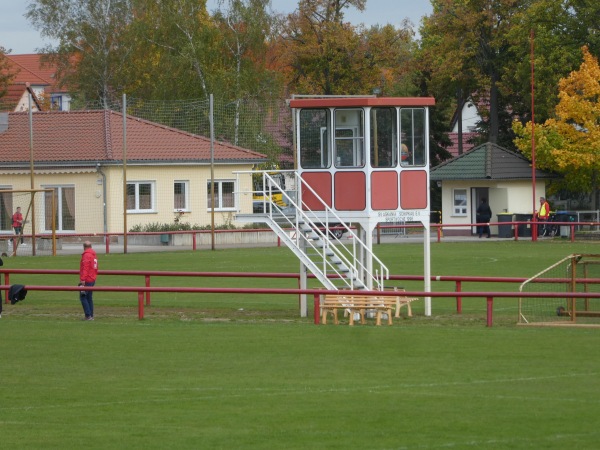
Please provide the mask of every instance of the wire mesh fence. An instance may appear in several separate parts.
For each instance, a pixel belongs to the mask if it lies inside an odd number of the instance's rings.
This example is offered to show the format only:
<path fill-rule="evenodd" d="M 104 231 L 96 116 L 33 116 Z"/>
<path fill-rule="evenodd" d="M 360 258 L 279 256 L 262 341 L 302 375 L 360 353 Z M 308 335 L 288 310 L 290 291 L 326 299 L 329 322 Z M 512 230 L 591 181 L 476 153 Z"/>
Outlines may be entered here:
<path fill-rule="evenodd" d="M 223 155 L 215 154 L 217 163 L 209 168 L 207 161 L 191 160 L 186 163 L 172 162 L 140 161 L 127 165 L 124 136 L 122 150 L 112 147 L 109 140 L 118 141 L 120 131 L 115 126 L 125 109 L 128 119 L 191 136 L 209 138 L 214 129 L 214 141 L 233 146 L 241 152 L 255 152 L 269 169 L 293 167 L 291 113 L 284 99 L 270 100 L 251 98 L 229 101 L 215 97 L 212 106 L 208 100 L 200 99 L 162 101 L 124 97 L 103 104 L 72 101 L 68 115 L 64 112 L 13 113 L 6 105 L 0 106 L 5 111 L 0 116 L 0 133 L 18 130 L 18 139 L 23 149 L 27 148 L 28 137 L 33 135 L 31 152 L 22 151 L 17 160 L 0 163 L 0 171 L 3 175 L 0 190 L 27 189 L 32 183 L 37 188 L 50 188 L 57 192 L 57 231 L 63 235 L 80 234 L 122 233 L 126 231 L 163 231 L 221 229 L 239 228 L 243 225 L 235 223 L 235 213 L 246 207 L 252 209 L 251 199 L 240 204 L 236 194 L 244 183 L 252 183 L 249 175 L 247 181 L 236 179 L 235 170 L 252 168 L 246 161 L 243 166 L 223 162 Z M 85 154 L 86 148 L 77 148 L 68 155 L 60 143 L 51 146 L 54 165 L 37 156 L 36 146 L 42 146 L 44 134 L 59 132 L 61 126 L 65 135 L 82 135 L 99 136 L 82 121 L 55 121 L 53 127 L 41 122 L 40 118 L 52 114 L 71 119 L 77 114 L 93 115 L 99 113 L 105 116 L 102 138 L 107 140 L 106 151 L 111 160 L 84 161 L 79 153 Z M 13 233 L 7 211 L 1 219 L 0 235 Z M 180 150 L 175 143 L 167 142 L 161 144 L 165 153 L 177 155 Z M 47 225 L 41 224 L 35 231 L 42 234 L 51 230 Z M 0 208 L 6 211 L 13 209 L 12 203 Z M 44 216 L 44 205 L 40 205 L 38 215 Z M 130 124 L 123 119 L 125 133 Z M 70 161 L 74 167 L 67 168 Z"/>

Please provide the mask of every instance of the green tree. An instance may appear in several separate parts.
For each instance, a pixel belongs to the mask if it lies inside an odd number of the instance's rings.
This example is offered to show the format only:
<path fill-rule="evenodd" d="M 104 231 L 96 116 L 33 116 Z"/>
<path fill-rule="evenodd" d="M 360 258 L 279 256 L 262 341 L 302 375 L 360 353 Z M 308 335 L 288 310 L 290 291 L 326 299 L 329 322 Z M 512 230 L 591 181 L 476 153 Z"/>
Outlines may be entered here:
<path fill-rule="evenodd" d="M 555 117 L 547 120 L 543 124 L 535 126 L 535 155 L 536 167 L 557 172 L 563 175 L 566 187 L 573 191 L 591 193 L 593 210 L 598 208 L 600 160 L 600 67 L 597 59 L 591 55 L 587 47 L 583 47 L 583 62 L 578 70 L 573 72 L 559 82 L 559 101 L 555 111 Z M 514 141 L 525 156 L 532 157 L 532 122 L 523 125 L 517 121 L 512 126 L 518 138 Z"/>
<path fill-rule="evenodd" d="M 496 143 L 503 143 L 500 134 L 501 111 L 506 110 L 506 102 L 500 98 L 499 84 L 503 75 L 503 68 L 509 54 L 509 47 L 507 37 L 514 16 L 526 8 L 529 0 L 432 0 L 433 14 L 424 19 L 421 31 L 421 54 L 423 69 L 430 76 L 429 89 L 436 97 L 455 97 L 457 106 L 470 97 L 474 100 L 475 104 L 488 104 L 489 108 L 479 111 L 484 117 L 486 132 L 486 140 Z"/>
<path fill-rule="evenodd" d="M 332 1 L 320 0 L 301 0 L 295 13 L 287 16 L 282 22 L 280 36 L 271 44 L 277 55 L 278 70 L 285 76 L 289 91 L 302 94 L 335 95 L 368 94 L 379 92 L 384 95 L 413 95 L 417 92 L 415 71 L 413 62 L 414 33 L 409 22 L 404 22 L 402 28 L 386 25 L 367 28 L 362 25 L 354 26 L 344 20 L 344 11 L 350 7 L 363 11 L 366 1 L 362 0 Z"/>
<path fill-rule="evenodd" d="M 206 0 L 173 0 L 162 2 L 149 2 L 145 0 L 134 0 L 134 20 L 125 38 L 133 45 L 132 62 L 126 73 L 122 73 L 125 86 L 132 95 L 156 99 L 208 98 L 222 73 L 218 73 L 219 44 L 220 38 L 219 31 L 206 9 Z"/>
<path fill-rule="evenodd" d="M 15 73 L 9 60 L 6 56 L 10 51 L 5 49 L 4 47 L 0 46 L 0 102 L 7 92 L 7 88 L 16 74 Z"/>
<path fill-rule="evenodd" d="M 598 32 L 597 19 L 600 15 L 600 3 L 584 0 L 557 1 L 553 0 L 533 0 L 527 8 L 514 16 L 512 26 L 506 37 L 510 45 L 510 56 L 505 62 L 502 79 L 499 84 L 503 97 L 507 98 L 512 114 L 524 121 L 531 120 L 531 32 L 533 32 L 534 56 L 534 85 L 536 121 L 542 122 L 553 116 L 558 100 L 557 86 L 560 79 L 565 77 L 580 65 L 580 48 L 586 44 L 592 54 L 600 54 L 600 36 Z"/>
<path fill-rule="evenodd" d="M 56 47 L 48 46 L 44 51 L 49 59 L 57 65 L 59 83 L 64 86 L 69 86 L 73 93 L 87 99 L 100 100 L 106 108 L 111 95 L 120 87 L 116 85 L 119 72 L 130 53 L 131 48 L 123 37 L 133 19 L 131 0 L 34 0 L 29 4 L 26 16 L 41 34 L 58 42 Z"/>
<path fill-rule="evenodd" d="M 214 16 L 217 26 L 221 32 L 222 57 L 218 66 L 222 75 L 219 77 L 220 83 L 220 96 L 230 99 L 234 102 L 233 133 L 233 143 L 239 145 L 240 124 L 242 111 L 241 106 L 245 99 L 252 98 L 259 98 L 263 100 L 263 106 L 269 100 L 279 97 L 281 90 L 277 75 L 268 69 L 266 59 L 268 42 L 273 28 L 273 17 L 266 11 L 271 0 L 228 0 L 222 4 L 222 8 Z"/>

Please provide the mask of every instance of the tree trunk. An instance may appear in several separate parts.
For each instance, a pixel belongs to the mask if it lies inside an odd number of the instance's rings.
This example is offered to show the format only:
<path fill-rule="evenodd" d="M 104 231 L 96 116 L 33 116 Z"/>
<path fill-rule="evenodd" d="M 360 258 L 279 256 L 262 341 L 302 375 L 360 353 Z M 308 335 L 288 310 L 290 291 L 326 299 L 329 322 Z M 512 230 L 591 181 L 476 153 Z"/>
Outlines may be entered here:
<path fill-rule="evenodd" d="M 458 96 L 457 94 L 458 100 L 457 122 L 458 130 L 457 128 L 458 136 L 458 155 L 463 155 L 463 133 L 462 122 L 463 118 L 462 115 L 463 103 L 462 94 L 462 90 L 459 86 L 458 91 Z"/>
<path fill-rule="evenodd" d="M 496 144 L 498 140 L 499 131 L 498 96 L 498 88 L 497 86 L 498 74 L 495 68 L 491 72 L 490 99 L 489 126 L 489 142 Z"/>

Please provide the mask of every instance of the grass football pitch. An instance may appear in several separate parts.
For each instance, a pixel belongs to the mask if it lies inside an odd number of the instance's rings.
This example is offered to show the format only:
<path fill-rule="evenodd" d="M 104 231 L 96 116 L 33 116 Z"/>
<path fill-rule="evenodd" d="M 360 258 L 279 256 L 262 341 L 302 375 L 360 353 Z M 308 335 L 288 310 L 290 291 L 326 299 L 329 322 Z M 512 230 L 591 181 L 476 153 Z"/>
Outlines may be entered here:
<path fill-rule="evenodd" d="M 422 302 L 413 303 L 414 318 L 396 319 L 393 326 L 314 326 L 311 315 L 300 319 L 296 296 L 154 293 L 144 321 L 137 320 L 137 295 L 129 293 L 95 293 L 96 321 L 84 322 L 76 293 L 31 291 L 23 302 L 5 306 L 0 323 L 0 442 L 4 449 L 90 449 L 305 448 L 418 449 L 455 448 L 597 448 L 600 434 L 596 426 L 600 408 L 600 329 L 517 327 L 516 299 L 496 300 L 493 327 L 485 327 L 485 299 L 463 299 L 463 313 L 457 316 L 454 299 L 433 299 L 431 317 L 423 317 Z M 571 253 L 593 253 L 594 244 L 562 242 L 500 242 L 432 243 L 432 275 L 530 276 Z M 285 247 L 99 256 L 101 269 L 237 272 L 298 272 L 298 261 Z M 421 244 L 387 244 L 375 247 L 376 254 L 390 267 L 392 274 L 423 274 L 423 250 Z M 295 280 L 216 278 L 152 278 L 152 285 L 264 287 L 296 287 Z M 78 269 L 79 256 L 6 258 L 4 267 Z M 75 285 L 78 277 L 13 275 L 10 283 Z M 465 283 L 462 290 L 517 290 L 517 284 Z M 144 285 L 141 277 L 101 277 L 97 285 Z M 433 290 L 453 291 L 452 283 L 432 283 Z M 408 289 L 422 289 L 422 283 L 401 282 Z"/>

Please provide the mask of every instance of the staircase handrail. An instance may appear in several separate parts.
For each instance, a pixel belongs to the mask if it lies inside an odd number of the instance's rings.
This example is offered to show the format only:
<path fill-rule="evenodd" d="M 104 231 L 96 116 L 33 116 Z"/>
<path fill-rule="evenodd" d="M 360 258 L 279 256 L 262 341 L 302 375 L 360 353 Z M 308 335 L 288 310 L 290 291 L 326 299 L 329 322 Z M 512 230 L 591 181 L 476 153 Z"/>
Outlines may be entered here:
<path fill-rule="evenodd" d="M 368 276 L 374 281 L 376 290 L 383 290 L 384 280 L 389 278 L 389 270 L 381 260 L 361 241 L 357 235 L 298 174 L 295 170 L 269 170 L 267 171 L 241 171 L 235 173 L 261 173 L 263 178 L 262 191 L 252 190 L 253 194 L 258 193 L 262 195 L 264 213 L 268 215 L 272 222 L 276 223 L 276 219 L 287 221 L 295 229 L 300 229 L 300 223 L 306 223 L 323 243 L 322 248 L 316 246 L 312 240 L 305 237 L 303 233 L 296 233 L 296 245 L 299 245 L 301 239 L 314 250 L 322 253 L 323 269 L 324 274 L 333 271 L 348 285 L 352 288 L 355 280 L 360 280 L 359 276 L 361 272 Z M 302 200 L 292 198 L 272 175 L 274 173 L 293 173 L 296 186 L 295 192 L 301 197 L 302 186 L 306 188 L 323 207 L 325 219 L 319 219 L 314 211 L 307 206 Z M 330 236 L 329 229 L 329 223 L 336 223 L 352 236 L 352 251 L 335 236 Z M 285 197 L 285 202 L 294 212 L 295 222 L 291 221 L 282 207 L 269 200 L 274 197 L 273 187 Z M 347 275 L 340 273 L 336 268 L 334 264 L 330 263 L 326 254 L 328 248 L 344 263 L 350 272 L 349 284 L 346 280 Z M 378 267 L 373 275 L 357 256 L 359 250 L 364 251 Z M 343 245 L 338 246 L 330 245 L 331 239 Z M 309 217 L 309 213 L 319 220 L 319 224 Z"/>

